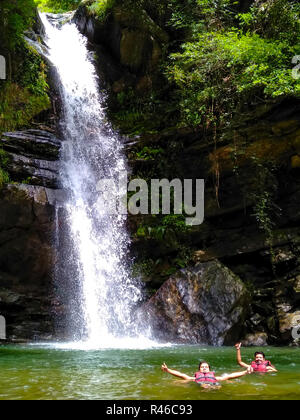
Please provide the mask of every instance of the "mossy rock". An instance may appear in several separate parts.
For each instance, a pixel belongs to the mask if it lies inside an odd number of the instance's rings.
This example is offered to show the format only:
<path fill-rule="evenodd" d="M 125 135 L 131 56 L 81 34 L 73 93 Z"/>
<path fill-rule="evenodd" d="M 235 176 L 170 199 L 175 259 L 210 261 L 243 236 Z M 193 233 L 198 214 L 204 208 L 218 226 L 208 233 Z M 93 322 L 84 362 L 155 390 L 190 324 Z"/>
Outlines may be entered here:
<path fill-rule="evenodd" d="M 151 53 L 152 45 L 150 37 L 146 34 L 136 30 L 124 29 L 122 32 L 122 36 L 120 44 L 120 48 L 121 64 L 128 67 L 135 72 L 139 71 L 149 60 L 149 50 Z"/>
<path fill-rule="evenodd" d="M 217 261 L 199 264 L 194 268 L 182 270 L 167 280 L 164 284 L 143 308 L 147 321 L 162 340 L 168 340 L 192 343 L 216 345 L 233 344 L 241 332 L 249 309 L 249 296 L 245 286 L 239 278 L 225 266 Z"/>
<path fill-rule="evenodd" d="M 129 28 L 139 30 L 140 32 L 147 33 L 151 35 L 156 39 L 162 43 L 167 43 L 169 40 L 169 35 L 152 20 L 145 10 L 132 6 L 122 5 L 118 5 L 114 8 L 113 13 L 114 19 L 119 23 L 122 28 Z"/>
<path fill-rule="evenodd" d="M 169 40 L 169 36 L 160 26 L 155 23 L 145 10 L 129 1 L 126 5 L 118 3 L 108 2 L 108 8 L 106 14 L 98 14 L 97 8 L 93 6 L 93 2 L 89 1 L 81 5 L 75 15 L 75 21 L 81 32 L 85 34 L 91 42 L 99 45 L 103 45 L 116 61 L 133 73 L 146 73 L 155 71 L 162 56 L 163 46 L 167 44 Z M 140 90 L 144 91 L 145 84 L 143 80 L 143 85 Z"/>
<path fill-rule="evenodd" d="M 8 79 L 1 84 L 0 89 L 0 132 L 11 131 L 15 130 L 19 128 L 29 127 L 34 119 L 42 113 L 52 109 L 49 93 L 48 78 L 48 68 L 46 63 L 36 50 L 30 45 L 24 41 L 18 45 L 18 46 L 11 56 L 12 66 L 12 73 Z"/>

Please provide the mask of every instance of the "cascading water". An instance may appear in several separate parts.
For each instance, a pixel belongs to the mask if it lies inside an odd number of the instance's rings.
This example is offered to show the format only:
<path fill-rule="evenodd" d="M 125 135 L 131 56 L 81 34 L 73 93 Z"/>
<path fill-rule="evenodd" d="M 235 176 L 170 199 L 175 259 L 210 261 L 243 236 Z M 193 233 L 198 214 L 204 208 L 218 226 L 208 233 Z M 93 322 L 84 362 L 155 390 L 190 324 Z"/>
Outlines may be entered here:
<path fill-rule="evenodd" d="M 126 163 L 120 140 L 107 122 L 103 108 L 104 98 L 99 91 L 99 82 L 87 46 L 87 41 L 72 23 L 61 25 L 50 23 L 45 14 L 41 16 L 46 32 L 46 41 L 49 51 L 48 57 L 55 67 L 59 77 L 63 111 L 62 130 L 64 139 L 61 157 L 61 180 L 63 188 L 70 193 L 65 206 L 69 235 L 68 251 L 64 255 L 65 260 L 61 263 L 67 267 L 63 274 L 69 281 L 77 285 L 77 296 L 73 296 L 74 302 L 72 320 L 74 340 L 87 342 L 92 346 L 103 347 L 118 346 L 120 337 L 133 337 L 135 328 L 131 320 L 132 307 L 141 300 L 141 291 L 138 285 L 131 280 L 128 271 L 128 253 L 129 237 L 125 228 L 126 216 L 103 214 L 99 206 L 97 186 L 100 179 L 113 179 L 117 181 L 120 172 L 126 170 Z M 112 197 L 119 193 L 115 190 L 111 190 Z"/>

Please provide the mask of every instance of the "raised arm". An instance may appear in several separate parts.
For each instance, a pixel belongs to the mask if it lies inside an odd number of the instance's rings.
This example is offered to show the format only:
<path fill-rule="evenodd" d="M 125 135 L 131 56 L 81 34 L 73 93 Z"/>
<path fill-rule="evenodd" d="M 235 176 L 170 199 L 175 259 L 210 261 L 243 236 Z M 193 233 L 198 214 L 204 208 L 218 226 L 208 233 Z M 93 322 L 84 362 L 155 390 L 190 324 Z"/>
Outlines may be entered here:
<path fill-rule="evenodd" d="M 250 372 L 251 371 L 247 370 L 242 372 L 237 372 L 230 374 L 224 375 L 220 377 L 216 377 L 217 381 L 220 382 L 228 380 L 235 379 L 242 377 L 250 373 Z"/>
<path fill-rule="evenodd" d="M 242 343 L 238 343 L 235 345 L 237 352 L 237 363 L 242 367 L 249 369 L 252 366 L 247 364 L 242 361 L 241 352 L 241 347 Z"/>
<path fill-rule="evenodd" d="M 182 373 L 178 371 L 169 369 L 165 363 L 162 364 L 161 368 L 163 371 L 168 373 L 179 378 L 190 381 L 194 381 L 195 379 L 195 377 L 192 377 Z"/>

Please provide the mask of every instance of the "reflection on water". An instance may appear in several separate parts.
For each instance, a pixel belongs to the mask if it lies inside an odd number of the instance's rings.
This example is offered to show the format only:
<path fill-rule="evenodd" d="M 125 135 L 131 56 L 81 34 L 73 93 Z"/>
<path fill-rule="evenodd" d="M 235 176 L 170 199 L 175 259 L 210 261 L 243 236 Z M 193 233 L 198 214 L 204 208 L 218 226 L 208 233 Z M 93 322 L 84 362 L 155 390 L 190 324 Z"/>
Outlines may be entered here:
<path fill-rule="evenodd" d="M 201 348 L 194 346 L 176 346 L 163 348 L 135 349 L 89 350 L 91 351 L 63 349 L 55 347 L 49 348 L 36 345 L 26 346 L 0 346 L 0 367 L 1 371 L 0 392 L 0 399 L 67 399 L 162 400 L 271 399 L 300 399 L 300 350 L 292 348 L 268 348 L 264 350 L 268 359 L 272 361 L 279 370 L 279 373 L 264 375 L 255 374 L 223 384 L 221 390 L 204 390 L 194 383 L 184 383 L 160 370 L 161 363 L 165 361 L 170 367 L 189 374 L 194 373 L 200 360 L 207 360 L 218 375 L 239 370 L 235 360 L 235 348 Z M 243 349 L 244 360 L 250 362 L 255 349 Z"/>
<path fill-rule="evenodd" d="M 129 350 L 147 350 L 155 348 L 162 348 L 170 347 L 173 345 L 170 343 L 166 343 L 160 344 L 157 342 L 142 336 L 138 338 L 137 337 L 129 338 L 119 338 L 111 337 L 104 342 L 94 341 L 83 341 L 58 343 L 36 343 L 30 344 L 30 346 L 48 349 L 67 350 L 81 350 L 86 351 L 105 350 L 109 350 L 116 349 L 120 350 L 124 349 Z"/>

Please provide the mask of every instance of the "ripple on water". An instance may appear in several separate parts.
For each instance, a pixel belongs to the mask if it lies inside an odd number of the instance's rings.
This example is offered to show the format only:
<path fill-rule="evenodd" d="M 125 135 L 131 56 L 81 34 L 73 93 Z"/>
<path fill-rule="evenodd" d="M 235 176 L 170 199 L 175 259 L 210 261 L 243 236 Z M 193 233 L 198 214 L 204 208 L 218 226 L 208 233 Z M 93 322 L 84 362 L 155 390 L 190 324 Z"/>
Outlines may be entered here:
<path fill-rule="evenodd" d="M 0 399 L 72 399 L 151 400 L 236 399 L 300 399 L 299 379 L 300 363 L 300 350 L 291 352 L 281 349 L 271 348 L 270 353 L 280 373 L 273 375 L 251 375 L 223 384 L 221 390 L 204 390 L 194 383 L 185 383 L 161 371 L 160 365 L 164 360 L 170 367 L 192 375 L 198 369 L 198 363 L 204 356 L 218 374 L 240 370 L 235 361 L 235 350 L 231 348 L 215 348 L 192 346 L 178 346 L 141 349 L 104 349 L 94 350 L 60 349 L 56 345 L 42 344 L 31 346 L 0 346 L 0 369 L 1 373 L 0 390 Z M 245 360 L 253 356 L 253 351 L 245 348 Z"/>

